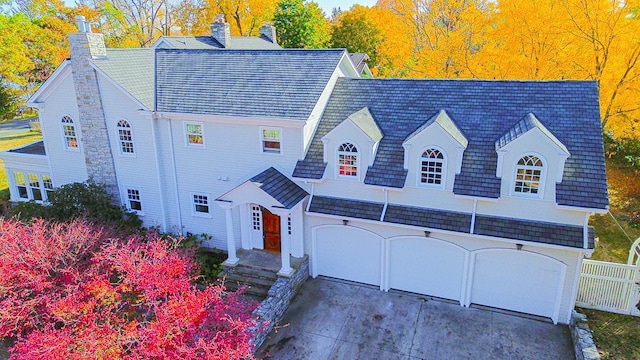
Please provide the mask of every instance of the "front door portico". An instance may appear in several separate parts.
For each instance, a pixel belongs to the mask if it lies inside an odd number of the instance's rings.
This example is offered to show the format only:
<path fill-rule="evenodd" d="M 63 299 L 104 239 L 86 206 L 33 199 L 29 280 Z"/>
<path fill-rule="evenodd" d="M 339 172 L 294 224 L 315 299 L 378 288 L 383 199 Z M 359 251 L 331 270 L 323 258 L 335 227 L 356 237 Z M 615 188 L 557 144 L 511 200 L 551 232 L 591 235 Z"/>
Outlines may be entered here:
<path fill-rule="evenodd" d="M 265 208 L 262 208 L 263 233 L 264 245 L 264 250 L 274 252 L 281 252 L 281 221 L 280 216 L 274 214 Z"/>

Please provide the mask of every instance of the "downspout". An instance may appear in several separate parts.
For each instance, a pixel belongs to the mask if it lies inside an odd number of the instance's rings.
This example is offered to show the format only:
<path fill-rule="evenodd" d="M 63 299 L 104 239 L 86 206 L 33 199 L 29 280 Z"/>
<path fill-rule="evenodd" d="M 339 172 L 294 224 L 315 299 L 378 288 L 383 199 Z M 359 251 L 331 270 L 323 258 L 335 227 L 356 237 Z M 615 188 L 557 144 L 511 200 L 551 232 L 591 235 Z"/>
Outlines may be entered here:
<path fill-rule="evenodd" d="M 309 212 L 312 200 L 313 200 L 315 188 L 315 183 L 313 182 L 311 182 L 311 192 L 309 200 L 307 204 L 306 211 L 307 212 Z"/>
<path fill-rule="evenodd" d="M 174 191 L 175 198 L 177 207 L 178 223 L 179 230 L 181 235 L 183 234 L 182 216 L 180 202 L 178 187 L 177 170 L 176 165 L 174 145 L 172 127 L 172 122 L 171 118 L 168 118 L 168 125 L 170 144 L 171 154 L 172 168 L 173 172 L 172 175 L 175 186 Z"/>
<path fill-rule="evenodd" d="M 385 195 L 385 201 L 381 215 L 380 220 L 382 222 L 384 221 L 384 217 L 385 217 L 388 205 L 388 191 L 387 189 L 383 189 L 383 191 Z"/>
<path fill-rule="evenodd" d="M 157 113 L 152 112 L 151 121 L 153 140 L 154 154 L 158 184 L 159 195 L 160 207 L 162 219 L 162 231 L 165 232 L 167 231 L 166 221 L 166 217 L 165 202 L 162 190 L 162 186 L 161 182 L 162 177 L 160 173 L 160 163 L 157 143 L 156 132 L 156 127 L 155 122 L 157 119 Z"/>
<path fill-rule="evenodd" d="M 591 215 L 591 213 L 587 213 L 585 216 L 585 219 L 583 229 L 583 247 L 584 249 L 588 249 L 588 222 Z"/>
<path fill-rule="evenodd" d="M 473 234 L 475 230 L 475 224 L 476 218 L 477 206 L 478 200 L 474 198 L 473 207 L 471 220 L 470 229 L 470 234 Z"/>

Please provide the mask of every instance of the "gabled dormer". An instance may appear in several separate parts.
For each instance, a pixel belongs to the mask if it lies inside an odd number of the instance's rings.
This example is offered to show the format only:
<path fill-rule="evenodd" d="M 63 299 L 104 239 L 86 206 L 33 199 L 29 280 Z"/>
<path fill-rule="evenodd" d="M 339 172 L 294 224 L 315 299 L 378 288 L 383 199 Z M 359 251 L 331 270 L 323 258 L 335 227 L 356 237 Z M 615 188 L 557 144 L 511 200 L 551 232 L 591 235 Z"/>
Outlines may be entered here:
<path fill-rule="evenodd" d="M 326 176 L 330 178 L 358 180 L 363 180 L 367 167 L 371 166 L 375 158 L 380 141 L 383 137 L 383 134 L 367 107 L 365 107 L 349 116 L 332 130 L 322 137 L 324 151 L 323 155 L 324 161 L 327 165 Z"/>
<path fill-rule="evenodd" d="M 499 138 L 495 143 L 495 147 L 498 157 L 496 172 L 496 176 L 502 179 L 501 188 L 501 196 L 509 196 L 551 200 L 555 200 L 556 189 L 555 184 L 561 182 L 563 177 L 565 161 L 571 155 L 565 145 L 538 120 L 533 113 L 528 113 Z"/>
<path fill-rule="evenodd" d="M 454 178 L 461 170 L 463 153 L 469 143 L 467 139 L 445 110 L 440 110 L 406 138 L 403 143 L 404 151 L 404 168 L 408 170 L 407 185 L 438 189 L 452 190 Z"/>

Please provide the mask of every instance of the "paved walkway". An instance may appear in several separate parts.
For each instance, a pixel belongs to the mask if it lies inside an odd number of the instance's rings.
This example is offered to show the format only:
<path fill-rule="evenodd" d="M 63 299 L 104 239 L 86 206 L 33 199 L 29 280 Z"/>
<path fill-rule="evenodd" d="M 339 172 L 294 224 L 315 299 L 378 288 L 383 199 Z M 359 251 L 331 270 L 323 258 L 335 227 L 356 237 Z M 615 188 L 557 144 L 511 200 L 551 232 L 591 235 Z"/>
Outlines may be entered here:
<path fill-rule="evenodd" d="M 282 324 L 290 324 L 276 329 L 257 353 L 258 357 L 283 360 L 304 359 L 447 359 L 575 359 L 568 327 L 489 310 L 474 308 L 464 308 L 455 303 L 429 299 L 416 295 L 396 292 L 384 293 L 375 287 L 334 280 L 318 278 L 307 281 L 285 314 Z"/>

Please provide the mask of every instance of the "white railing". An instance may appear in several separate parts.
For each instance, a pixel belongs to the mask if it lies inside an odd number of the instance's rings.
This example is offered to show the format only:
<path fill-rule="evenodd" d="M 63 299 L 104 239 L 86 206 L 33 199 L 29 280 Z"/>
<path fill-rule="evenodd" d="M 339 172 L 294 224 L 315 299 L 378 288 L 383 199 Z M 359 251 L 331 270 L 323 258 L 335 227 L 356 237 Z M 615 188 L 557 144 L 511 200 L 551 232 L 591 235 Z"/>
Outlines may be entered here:
<path fill-rule="evenodd" d="M 638 302 L 640 302 L 640 269 L 639 264 L 634 265 L 614 263 L 592 260 L 583 260 L 576 305 L 580 307 L 589 308 L 616 313 L 640 316 L 640 311 L 637 307 Z"/>

